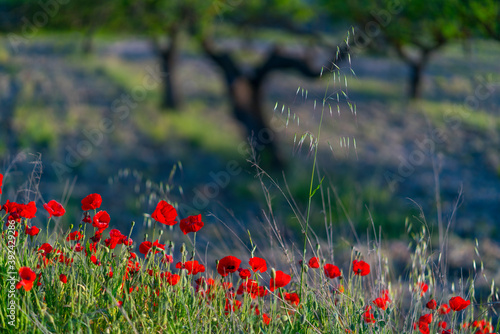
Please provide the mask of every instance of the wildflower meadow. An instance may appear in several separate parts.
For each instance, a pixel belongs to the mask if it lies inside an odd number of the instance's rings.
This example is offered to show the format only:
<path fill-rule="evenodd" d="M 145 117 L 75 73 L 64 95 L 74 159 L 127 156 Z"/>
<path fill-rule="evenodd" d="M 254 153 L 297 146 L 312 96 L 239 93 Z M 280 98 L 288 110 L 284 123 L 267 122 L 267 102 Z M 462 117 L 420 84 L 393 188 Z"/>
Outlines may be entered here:
<path fill-rule="evenodd" d="M 499 76 L 500 6 L 496 0 L 394 0 L 372 1 L 297 0 L 129 0 L 125 1 L 53 0 L 3 0 L 0 11 L 0 333 L 18 334 L 86 333 L 341 334 L 500 334 L 499 268 L 500 148 Z"/>
<path fill-rule="evenodd" d="M 154 233 L 143 240 L 131 240 L 129 231 L 110 228 L 111 219 L 99 194 L 93 193 L 81 200 L 82 223 L 58 235 L 47 236 L 51 220 L 66 215 L 65 208 L 52 199 L 39 210 L 34 202 L 20 203 L 2 200 L 1 278 L 1 328 L 8 333 L 142 333 L 146 332 L 165 333 L 396 333 L 494 333 L 500 325 L 492 323 L 488 300 L 480 301 L 474 298 L 474 281 L 464 282 L 465 288 L 461 293 L 451 292 L 433 272 L 433 263 L 427 262 L 426 229 L 416 234 L 413 261 L 407 281 L 392 282 L 385 279 L 389 276 L 384 259 L 378 254 L 369 261 L 362 253 L 353 252 L 351 262 L 336 263 L 315 250 L 297 262 L 278 268 L 271 268 L 266 260 L 251 253 L 239 258 L 229 253 L 212 264 L 198 262 L 196 248 L 196 235 L 204 232 L 203 214 L 180 218 L 175 208 L 162 199 L 151 214 L 154 224 Z M 171 229 L 177 229 L 193 238 L 191 246 L 174 247 L 167 237 Z"/>

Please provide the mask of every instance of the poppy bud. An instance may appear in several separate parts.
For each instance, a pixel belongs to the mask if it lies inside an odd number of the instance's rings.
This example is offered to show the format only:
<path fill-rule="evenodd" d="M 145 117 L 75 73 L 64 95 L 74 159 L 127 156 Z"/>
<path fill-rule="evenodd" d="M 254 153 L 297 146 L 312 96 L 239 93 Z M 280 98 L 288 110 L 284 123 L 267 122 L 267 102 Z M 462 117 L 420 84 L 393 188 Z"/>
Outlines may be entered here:
<path fill-rule="evenodd" d="M 275 268 L 272 268 L 271 271 L 271 278 L 273 278 L 273 280 L 276 276 L 276 272 Z"/>
<path fill-rule="evenodd" d="M 287 319 L 289 319 L 287 315 L 283 315 L 281 318 L 282 321 L 285 322 L 289 320 Z"/>
<path fill-rule="evenodd" d="M 184 243 L 183 243 L 180 249 L 181 254 L 184 254 L 186 251 L 186 247 Z"/>
<path fill-rule="evenodd" d="M 132 225 L 133 228 L 135 224 L 135 221 L 132 221 L 131 225 Z"/>
<path fill-rule="evenodd" d="M 75 225 L 71 224 L 70 225 L 69 229 L 72 230 L 74 226 Z"/>

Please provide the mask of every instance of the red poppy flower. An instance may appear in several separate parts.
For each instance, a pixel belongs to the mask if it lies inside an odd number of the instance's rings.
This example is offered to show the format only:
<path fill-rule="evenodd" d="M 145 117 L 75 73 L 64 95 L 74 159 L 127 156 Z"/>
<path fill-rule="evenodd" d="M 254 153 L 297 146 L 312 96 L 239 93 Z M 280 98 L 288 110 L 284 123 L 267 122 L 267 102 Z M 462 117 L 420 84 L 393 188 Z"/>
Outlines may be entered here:
<path fill-rule="evenodd" d="M 249 269 L 241 269 L 240 271 L 239 269 L 239 274 L 240 278 L 244 280 L 249 278 L 251 277 L 251 273 Z"/>
<path fill-rule="evenodd" d="M 165 255 L 162 259 L 161 261 L 166 264 L 171 263 L 173 263 L 173 256 L 171 255 L 165 254 Z"/>
<path fill-rule="evenodd" d="M 259 271 L 263 273 L 264 272 L 267 270 L 267 265 L 265 260 L 261 258 L 257 257 L 252 257 L 254 258 L 250 258 L 249 263 L 253 272 L 255 272 Z"/>
<path fill-rule="evenodd" d="M 102 265 L 101 264 L 101 263 L 97 258 L 95 255 L 91 255 L 90 259 L 92 263 L 93 263 L 98 266 Z"/>
<path fill-rule="evenodd" d="M 268 294 L 268 290 L 264 287 L 263 286 L 259 286 L 258 289 L 258 291 L 256 291 L 256 296 L 261 297 L 263 297 L 267 295 Z M 253 296 L 252 298 L 254 298 Z"/>
<path fill-rule="evenodd" d="M 30 219 L 34 218 L 37 210 L 36 206 L 34 201 L 32 201 L 27 204 L 22 204 L 20 205 L 20 209 L 19 216 L 24 217 L 22 218 Z"/>
<path fill-rule="evenodd" d="M 90 223 L 88 224 L 92 223 L 92 220 L 90 214 L 87 212 L 84 213 L 84 219 L 83 217 L 82 222 L 86 223 Z"/>
<path fill-rule="evenodd" d="M 94 235 L 90 239 L 91 242 L 92 240 L 92 243 L 96 244 L 100 241 L 102 237 L 102 232 L 104 231 L 98 230 L 97 230 Z"/>
<path fill-rule="evenodd" d="M 428 285 L 424 282 L 418 282 L 417 285 L 416 290 L 419 291 L 420 291 L 420 295 L 423 296 L 428 290 Z"/>
<path fill-rule="evenodd" d="M 17 211 L 18 208 L 20 204 L 19 204 L 15 202 L 9 202 L 11 201 L 7 199 L 7 200 L 3 206 L 2 205 L 2 210 L 5 210 L 7 214 L 8 213 L 12 213 L 16 211 Z"/>
<path fill-rule="evenodd" d="M 0 172 L 0 194 L 2 194 L 3 177 L 3 176 Z"/>
<path fill-rule="evenodd" d="M 433 316 L 431 315 L 433 314 L 426 314 L 422 315 L 419 319 L 419 323 L 422 323 L 431 324 Z"/>
<path fill-rule="evenodd" d="M 419 322 L 418 324 L 418 328 L 420 332 L 420 333 L 425 334 L 430 334 L 430 330 L 428 324 L 423 322 Z"/>
<path fill-rule="evenodd" d="M 198 285 L 206 284 L 208 286 L 212 286 L 215 282 L 215 280 L 211 278 L 207 278 L 201 277 L 196 280 L 195 281 L 197 285 Z"/>
<path fill-rule="evenodd" d="M 241 301 L 234 299 L 229 300 L 231 299 L 226 298 L 225 313 L 227 315 L 231 312 L 233 312 L 237 311 L 241 307 L 242 303 Z"/>
<path fill-rule="evenodd" d="M 446 321 L 442 321 L 438 322 L 438 327 L 443 328 L 441 329 L 446 329 L 448 325 Z"/>
<path fill-rule="evenodd" d="M 160 244 L 158 240 L 158 238 L 153 244 L 153 246 L 159 249 L 165 250 L 163 249 L 165 249 L 165 245 L 164 244 Z M 156 251 L 155 254 L 160 252 L 158 251 Z"/>
<path fill-rule="evenodd" d="M 149 241 L 143 241 L 139 246 L 139 252 L 142 254 L 147 255 L 147 254 L 151 248 L 152 247 L 152 243 Z"/>
<path fill-rule="evenodd" d="M 269 324 L 271 320 L 271 319 L 267 314 L 263 313 L 262 315 L 263 321 L 266 325 L 270 325 Z"/>
<path fill-rule="evenodd" d="M 340 269 L 336 266 L 332 264 L 325 264 L 324 267 L 324 274 L 331 279 L 333 279 L 337 277 L 340 277 L 341 275 Z"/>
<path fill-rule="evenodd" d="M 176 224 L 177 212 L 175 208 L 171 205 L 165 201 L 161 200 L 158 204 L 151 216 L 154 219 L 158 222 L 166 225 L 170 225 L 171 226 Z"/>
<path fill-rule="evenodd" d="M 131 246 L 133 243 L 133 239 L 129 238 L 130 237 L 125 237 L 123 240 L 123 244 L 127 246 Z"/>
<path fill-rule="evenodd" d="M 21 278 L 21 281 L 17 283 L 16 288 L 16 289 L 20 289 L 21 287 L 25 289 L 25 291 L 30 291 L 32 288 L 37 276 L 36 275 L 29 267 L 21 267 L 19 270 L 19 274 Z"/>
<path fill-rule="evenodd" d="M 430 332 L 429 325 L 431 324 L 433 316 L 431 315 L 433 314 L 425 314 L 420 317 L 418 322 L 418 327 L 419 331 L 423 334 L 429 334 Z M 416 329 L 416 326 L 417 324 L 414 324 L 414 328 Z"/>
<path fill-rule="evenodd" d="M 38 249 L 39 252 L 42 251 L 42 254 L 45 256 L 52 252 L 53 248 L 49 243 L 43 243 Z"/>
<path fill-rule="evenodd" d="M 232 289 L 233 286 L 231 282 L 222 282 L 222 287 L 225 291 L 226 290 Z"/>
<path fill-rule="evenodd" d="M 68 241 L 72 240 L 73 241 L 77 241 L 83 238 L 85 236 L 79 231 L 75 231 L 70 233 L 69 234 L 66 239 Z"/>
<path fill-rule="evenodd" d="M 98 209 L 101 205 L 102 203 L 102 199 L 101 195 L 95 193 L 87 196 L 81 201 L 82 205 L 82 210 L 85 211 Z"/>
<path fill-rule="evenodd" d="M 123 244 L 126 238 L 120 231 L 116 229 L 112 229 L 110 232 L 110 238 L 109 238 L 105 240 L 106 246 L 107 246 L 111 249 L 113 249 L 119 244 Z"/>
<path fill-rule="evenodd" d="M 455 311 L 459 311 L 463 310 L 469 306 L 470 304 L 470 300 L 465 300 L 461 297 L 459 296 L 455 296 L 457 297 L 452 297 L 449 301 L 449 305 L 451 309 Z"/>
<path fill-rule="evenodd" d="M 433 299 L 429 300 L 426 304 L 426 307 L 431 310 L 435 310 L 437 306 L 437 302 Z"/>
<path fill-rule="evenodd" d="M 447 305 L 449 304 L 445 304 L 441 305 L 438 309 L 438 313 L 441 315 L 444 315 L 449 313 L 451 310 L 449 306 Z"/>
<path fill-rule="evenodd" d="M 381 298 L 388 302 L 392 302 L 391 301 L 389 294 L 389 290 L 382 290 L 380 294 L 380 298 Z"/>
<path fill-rule="evenodd" d="M 109 214 L 105 211 L 100 211 L 93 217 L 93 221 L 92 225 L 99 230 L 100 234 L 101 233 L 106 229 L 109 227 L 110 218 Z"/>
<path fill-rule="evenodd" d="M 80 243 L 77 243 L 73 248 L 74 251 L 77 252 L 81 252 L 84 248 Z"/>
<path fill-rule="evenodd" d="M 37 235 L 40 231 L 40 229 L 35 226 L 31 227 L 32 228 L 26 227 L 25 230 L 25 234 L 32 236 L 33 236 Z"/>
<path fill-rule="evenodd" d="M 245 292 L 250 294 L 253 292 L 258 292 L 258 288 L 259 288 L 258 284 L 255 280 L 249 279 L 241 283 L 239 289 L 238 287 L 237 294 L 239 295 L 243 294 Z M 254 298 L 253 295 L 252 298 Z"/>
<path fill-rule="evenodd" d="M 289 303 L 296 306 L 298 305 L 300 301 L 299 297 L 297 293 L 285 293 L 284 300 L 291 302 Z"/>
<path fill-rule="evenodd" d="M 51 216 L 58 217 L 62 216 L 65 214 L 65 210 L 61 204 L 54 200 L 52 200 L 42 206 L 46 209 L 45 210 L 49 213 L 49 218 L 53 217 Z"/>
<path fill-rule="evenodd" d="M 189 270 L 188 271 L 188 275 L 195 275 L 201 272 L 205 272 L 205 267 L 202 265 L 197 261 L 186 261 L 184 264 L 183 269 Z"/>
<path fill-rule="evenodd" d="M 256 281 L 251 279 L 247 279 L 242 283 L 238 289 L 237 294 L 243 294 L 243 292 L 249 293 L 248 294 L 252 297 L 250 298 L 254 299 L 257 297 L 264 297 L 268 292 L 265 287 L 261 286 L 260 287 Z"/>
<path fill-rule="evenodd" d="M 383 298 L 379 297 L 373 301 L 373 302 L 376 306 L 383 310 L 385 310 L 387 309 L 387 305 L 389 301 Z"/>
<path fill-rule="evenodd" d="M 229 273 L 233 273 L 237 271 L 241 263 L 241 260 L 233 256 L 226 256 L 220 260 L 217 266 L 217 270 L 220 275 L 224 277 L 228 275 Z"/>
<path fill-rule="evenodd" d="M 365 276 L 369 274 L 370 272 L 370 268 L 369 264 L 363 261 L 354 260 L 353 263 L 353 271 L 355 274 L 356 275 Z"/>
<path fill-rule="evenodd" d="M 364 321 L 367 323 L 375 323 L 376 321 L 374 315 L 371 311 L 371 307 L 372 308 L 369 304 L 365 309 L 365 311 L 363 314 Z"/>
<path fill-rule="evenodd" d="M 63 274 L 62 273 L 59 277 L 61 282 L 64 284 L 68 283 L 67 282 L 67 276 Z"/>
<path fill-rule="evenodd" d="M 185 235 L 191 232 L 198 232 L 204 225 L 204 224 L 201 219 L 201 214 L 199 214 L 195 216 L 190 216 L 187 218 L 182 219 L 179 226 L 181 230 Z"/>
<path fill-rule="evenodd" d="M 139 246 L 139 252 L 145 255 L 147 255 L 153 246 L 154 247 L 165 250 L 164 249 L 165 247 L 165 245 L 159 243 L 157 239 L 154 243 L 149 242 L 151 241 L 146 241 L 142 242 Z M 155 254 L 159 253 L 158 249 L 157 251 L 156 249 Z"/>
<path fill-rule="evenodd" d="M 316 269 L 320 267 L 319 261 L 318 257 L 312 257 L 309 261 L 308 266 L 311 268 Z"/>
<path fill-rule="evenodd" d="M 276 271 L 275 276 L 275 277 L 270 280 L 270 289 L 272 293 L 275 289 L 280 288 L 285 286 L 290 282 L 291 278 L 291 276 L 281 271 Z"/>
<path fill-rule="evenodd" d="M 167 281 L 170 285 L 175 286 L 180 280 L 180 275 L 176 274 L 167 273 L 170 274 L 167 277 Z"/>

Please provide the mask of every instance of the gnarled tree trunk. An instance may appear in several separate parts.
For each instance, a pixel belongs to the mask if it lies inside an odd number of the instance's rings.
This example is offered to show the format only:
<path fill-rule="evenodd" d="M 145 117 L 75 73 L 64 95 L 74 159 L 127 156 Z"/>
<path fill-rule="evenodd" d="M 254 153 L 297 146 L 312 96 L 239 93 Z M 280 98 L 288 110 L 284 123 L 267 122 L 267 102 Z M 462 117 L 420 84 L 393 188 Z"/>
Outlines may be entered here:
<path fill-rule="evenodd" d="M 319 77 L 321 69 L 315 69 L 305 58 L 287 54 L 277 48 L 273 49 L 268 55 L 263 62 L 249 71 L 243 71 L 227 52 L 217 51 L 210 41 L 205 40 L 202 45 L 206 53 L 218 66 L 222 70 L 228 90 L 234 118 L 242 124 L 253 147 L 257 154 L 261 155 L 265 164 L 269 164 L 273 167 L 279 168 L 283 167 L 283 162 L 277 149 L 277 135 L 268 124 L 263 104 L 264 97 L 263 86 L 268 75 L 274 71 L 292 69 L 307 77 Z"/>
<path fill-rule="evenodd" d="M 170 30 L 169 38 L 169 42 L 167 46 L 158 46 L 159 59 L 162 71 L 168 75 L 163 76 L 162 89 L 162 98 L 161 105 L 162 109 L 178 109 L 181 103 L 180 93 L 176 87 L 176 66 L 178 65 L 179 41 L 179 31 L 176 27 Z"/>

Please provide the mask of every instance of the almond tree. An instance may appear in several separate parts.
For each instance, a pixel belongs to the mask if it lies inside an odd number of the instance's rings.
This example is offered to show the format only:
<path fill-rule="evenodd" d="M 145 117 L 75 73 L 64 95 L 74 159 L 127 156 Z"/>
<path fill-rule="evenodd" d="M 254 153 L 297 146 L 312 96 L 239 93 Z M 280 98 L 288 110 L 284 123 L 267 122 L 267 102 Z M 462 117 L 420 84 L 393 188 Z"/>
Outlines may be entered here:
<path fill-rule="evenodd" d="M 262 153 L 267 153 L 268 161 L 274 166 L 279 168 L 282 164 L 275 143 L 276 137 L 267 120 L 271 111 L 266 109 L 264 103 L 265 90 L 264 85 L 270 74 L 276 71 L 292 70 L 303 76 L 314 78 L 319 78 L 321 71 L 321 66 L 314 65 L 314 56 L 311 52 L 293 53 L 269 39 L 263 41 L 256 36 L 265 29 L 277 31 L 290 36 L 307 34 L 313 43 L 317 42 L 316 32 L 307 27 L 314 19 L 314 9 L 309 3 L 299 0 L 277 0 L 271 1 L 253 0 L 251 1 L 241 1 L 238 5 L 223 13 L 222 20 L 231 25 L 234 33 L 243 38 L 245 42 L 251 41 L 262 44 L 272 44 L 256 63 L 246 64 L 237 58 L 238 49 L 225 47 L 217 46 L 217 33 L 213 25 L 202 34 L 202 43 L 203 49 L 206 54 L 220 70 L 225 81 L 233 115 L 245 128 L 247 136 L 252 139 L 252 146 Z M 339 61 L 342 55 L 336 54 L 336 50 L 331 52 L 333 62 Z M 302 49 L 306 50 L 308 46 L 302 45 Z M 343 49 L 342 56 L 347 50 Z"/>
<path fill-rule="evenodd" d="M 355 24 L 357 28 L 358 35 L 362 36 L 363 45 L 373 49 L 387 51 L 391 49 L 409 66 L 408 89 L 408 96 L 412 99 L 420 98 L 422 93 L 421 88 L 421 82 L 424 71 L 434 53 L 440 49 L 448 42 L 463 35 L 456 4 L 452 1 L 444 0 L 429 1 L 419 0 L 360 0 L 340 2 L 334 2 L 326 0 L 321 0 L 325 9 L 332 20 L 346 19 Z"/>

